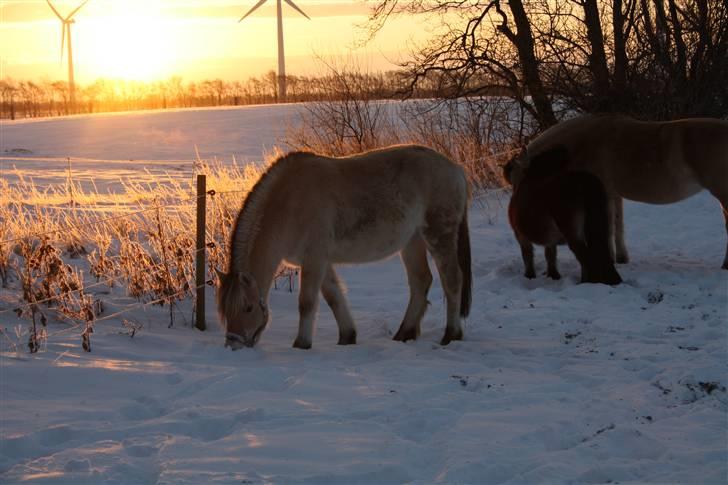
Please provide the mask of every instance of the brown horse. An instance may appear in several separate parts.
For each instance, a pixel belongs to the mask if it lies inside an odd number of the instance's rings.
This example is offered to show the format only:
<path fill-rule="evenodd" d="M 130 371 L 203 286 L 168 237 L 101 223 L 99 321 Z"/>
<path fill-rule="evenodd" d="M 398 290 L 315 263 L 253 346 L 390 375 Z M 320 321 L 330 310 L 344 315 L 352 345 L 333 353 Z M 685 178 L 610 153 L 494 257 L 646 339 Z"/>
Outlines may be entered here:
<path fill-rule="evenodd" d="M 608 200 L 604 187 L 597 177 L 586 172 L 572 171 L 563 171 L 563 167 L 569 166 L 568 153 L 565 147 L 557 146 L 534 157 L 529 169 L 523 170 L 516 164 L 510 161 L 504 168 L 504 177 L 513 185 L 514 189 L 508 209 L 510 223 L 521 248 L 527 278 L 535 278 L 533 243 L 545 246 L 547 265 L 547 276 L 557 280 L 561 277 L 557 268 L 557 245 L 567 243 L 581 265 L 581 282 L 618 284 L 622 281 L 614 266 L 609 250 L 609 233 Z"/>
<path fill-rule="evenodd" d="M 442 344 L 462 339 L 461 317 L 468 316 L 471 298 L 471 268 L 467 211 L 469 192 L 467 179 L 462 169 L 442 155 L 428 148 L 408 145 L 391 147 L 342 158 L 331 158 L 310 153 L 292 153 L 278 159 L 261 178 L 247 197 L 232 233 L 229 273 L 222 274 L 218 297 L 218 314 L 226 329 L 226 345 L 234 349 L 255 346 L 268 322 L 267 298 L 275 272 L 282 260 L 301 267 L 299 302 L 299 330 L 293 347 L 311 348 L 320 291 L 334 313 L 339 329 L 339 344 L 356 344 L 356 329 L 334 266 L 340 263 L 360 263 L 379 260 L 399 251 L 406 270 L 410 291 L 409 304 L 395 340 L 416 339 L 420 332 L 420 323 L 427 307 L 427 295 L 432 279 L 427 259 L 429 251 L 437 267 L 447 302 L 447 322 Z"/>
<path fill-rule="evenodd" d="M 669 122 L 645 122 L 618 115 L 587 115 L 559 123 L 535 138 L 519 158 L 518 163 L 525 167 L 529 166 L 539 154 L 560 145 L 566 147 L 569 155 L 569 169 L 587 171 L 597 176 L 605 186 L 610 202 L 610 228 L 616 244 L 616 262 L 623 263 L 629 261 L 624 239 L 622 198 L 653 204 L 667 204 L 677 202 L 706 189 L 721 202 L 727 233 L 728 229 L 728 121 L 704 118 L 686 119 Z M 722 268 L 728 269 L 728 245 Z"/>

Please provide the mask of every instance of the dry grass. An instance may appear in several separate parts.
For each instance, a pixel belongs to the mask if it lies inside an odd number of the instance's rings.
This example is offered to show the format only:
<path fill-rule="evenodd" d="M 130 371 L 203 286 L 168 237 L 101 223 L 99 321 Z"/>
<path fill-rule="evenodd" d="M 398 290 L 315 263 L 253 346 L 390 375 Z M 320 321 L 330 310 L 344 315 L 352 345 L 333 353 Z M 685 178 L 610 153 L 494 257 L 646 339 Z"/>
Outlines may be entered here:
<path fill-rule="evenodd" d="M 186 182 L 170 179 L 155 179 L 146 184 L 121 183 L 119 193 L 104 194 L 65 183 L 42 189 L 19 175 L 20 183 L 11 185 L 0 180 L 0 282 L 5 290 L 0 315 L 9 311 L 29 320 L 28 347 L 32 353 L 41 348 L 49 320 L 84 324 L 83 345 L 89 349 L 93 322 L 104 312 L 101 293 L 109 293 L 111 288 L 123 288 L 126 294 L 142 303 L 167 304 L 170 308 L 170 325 L 174 316 L 173 307 L 177 301 L 190 298 L 194 293 L 196 190 L 193 176 Z M 263 172 L 264 167 L 253 165 L 246 166 L 199 163 L 195 171 L 207 174 L 207 184 L 216 194 L 207 196 L 208 280 L 217 280 L 214 268 L 227 269 L 229 233 L 245 196 Z"/>
<path fill-rule="evenodd" d="M 438 102 L 423 100 L 403 104 L 372 99 L 360 99 L 343 97 L 340 101 L 329 101 L 306 105 L 298 126 L 287 133 L 286 144 L 294 149 L 307 150 L 330 156 L 342 156 L 399 143 L 414 143 L 432 147 L 463 166 L 474 188 L 478 190 L 505 186 L 501 168 L 520 148 L 521 131 L 525 130 L 512 103 L 496 98 L 462 99 Z"/>

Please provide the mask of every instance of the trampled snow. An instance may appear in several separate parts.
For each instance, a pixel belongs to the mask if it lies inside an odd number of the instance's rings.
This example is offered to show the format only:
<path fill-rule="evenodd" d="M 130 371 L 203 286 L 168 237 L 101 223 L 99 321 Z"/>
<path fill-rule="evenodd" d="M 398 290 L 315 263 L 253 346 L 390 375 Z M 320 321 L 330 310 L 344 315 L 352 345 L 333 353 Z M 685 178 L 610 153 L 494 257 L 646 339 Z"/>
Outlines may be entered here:
<path fill-rule="evenodd" d="M 720 270 L 726 238 L 719 205 L 707 192 L 668 207 L 625 203 L 627 242 L 633 262 L 617 267 L 626 283 L 615 287 L 578 283 L 578 265 L 568 249 L 560 248 L 561 281 L 524 279 L 520 254 L 506 219 L 507 194 L 496 191 L 481 195 L 472 205 L 470 216 L 474 279 L 473 310 L 465 325 L 465 340 L 442 347 L 437 344 L 444 331 L 444 303 L 438 282 L 433 286 L 420 340 L 404 344 L 392 341 L 405 309 L 408 291 L 404 272 L 397 258 L 367 265 L 340 268 L 360 335 L 357 346 L 336 346 L 336 323 L 322 299 L 312 351 L 291 349 L 297 327 L 297 293 L 274 289 L 270 298 L 272 321 L 255 350 L 227 351 L 215 319 L 213 290 L 208 290 L 208 332 L 195 331 L 181 321 L 168 329 L 168 309 L 148 308 L 124 317 L 145 325 L 133 338 L 124 332 L 121 318 L 96 325 L 90 353 L 83 352 L 78 329 L 55 335 L 40 354 L 25 354 L 25 340 L 18 337 L 19 352 L 12 351 L 9 342 L 29 324 L 5 313 L 0 316 L 3 332 L 0 392 L 0 482 L 5 483 L 121 483 L 125 484 L 310 483 L 726 483 L 728 456 L 728 271 Z M 196 144 L 204 156 L 259 158 L 275 141 L 292 112 L 289 108 L 259 108 L 257 122 L 249 109 L 115 115 L 2 125 L 2 150 L 23 149 L 37 156 L 125 159 L 193 159 Z M 117 288 L 106 297 L 108 313 L 134 301 Z M 0 311 L 14 305 L 6 294 L 0 301 Z M 92 169 L 101 179 L 107 167 L 97 163 Z M 153 139 L 139 139 L 141 131 L 156 133 Z M 67 327 L 51 323 L 51 333 Z"/>

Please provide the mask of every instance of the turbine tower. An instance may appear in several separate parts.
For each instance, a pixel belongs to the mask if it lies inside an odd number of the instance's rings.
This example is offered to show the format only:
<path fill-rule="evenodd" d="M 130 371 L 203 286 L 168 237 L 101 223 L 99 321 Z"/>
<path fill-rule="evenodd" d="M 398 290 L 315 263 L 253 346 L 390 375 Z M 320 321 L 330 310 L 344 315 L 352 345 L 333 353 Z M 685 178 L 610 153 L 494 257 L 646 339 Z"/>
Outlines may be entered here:
<path fill-rule="evenodd" d="M 310 17 L 305 13 L 291 0 L 276 0 L 277 6 L 277 33 L 278 55 L 278 77 L 277 75 L 279 102 L 286 100 L 286 76 L 285 67 L 284 44 L 282 18 L 282 1 L 284 1 L 303 16 L 310 20 Z M 243 20 L 268 0 L 259 0 L 247 13 L 240 18 L 239 23 Z"/>
<path fill-rule="evenodd" d="M 61 61 L 62 61 L 64 44 L 67 38 L 68 75 L 70 111 L 75 113 L 75 87 L 72 50 L 71 33 L 71 25 L 76 21 L 72 18 L 89 0 L 85 0 L 65 17 L 62 16 L 51 3 L 50 0 L 46 0 L 49 6 L 62 23 Z"/>

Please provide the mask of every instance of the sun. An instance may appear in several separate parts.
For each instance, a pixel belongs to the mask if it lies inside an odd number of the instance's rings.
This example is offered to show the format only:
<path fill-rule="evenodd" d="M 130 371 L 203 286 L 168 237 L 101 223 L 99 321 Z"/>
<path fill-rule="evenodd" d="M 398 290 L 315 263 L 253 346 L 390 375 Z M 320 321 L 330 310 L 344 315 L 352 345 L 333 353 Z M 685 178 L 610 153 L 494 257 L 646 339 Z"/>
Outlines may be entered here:
<path fill-rule="evenodd" d="M 175 38 L 177 34 L 169 18 L 165 18 L 160 7 L 155 8 L 155 2 L 132 1 L 115 2 L 124 8 L 109 8 L 89 19 L 82 34 L 84 69 L 98 77 L 118 79 L 150 81 L 167 77 L 174 69 L 176 60 L 179 53 L 175 48 Z"/>

